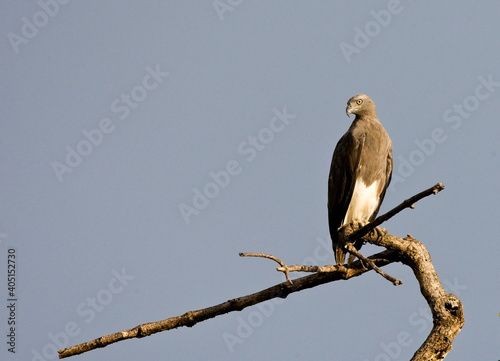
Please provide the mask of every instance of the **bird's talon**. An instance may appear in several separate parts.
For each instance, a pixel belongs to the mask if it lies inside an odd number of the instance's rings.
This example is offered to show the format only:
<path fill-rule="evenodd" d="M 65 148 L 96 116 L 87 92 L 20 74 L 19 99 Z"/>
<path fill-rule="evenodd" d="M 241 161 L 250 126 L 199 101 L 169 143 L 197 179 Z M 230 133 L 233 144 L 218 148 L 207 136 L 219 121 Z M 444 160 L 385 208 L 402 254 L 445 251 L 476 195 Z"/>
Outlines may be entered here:
<path fill-rule="evenodd" d="M 386 228 L 376 227 L 374 229 L 376 237 L 378 238 L 382 238 L 387 234 L 387 230 Z"/>

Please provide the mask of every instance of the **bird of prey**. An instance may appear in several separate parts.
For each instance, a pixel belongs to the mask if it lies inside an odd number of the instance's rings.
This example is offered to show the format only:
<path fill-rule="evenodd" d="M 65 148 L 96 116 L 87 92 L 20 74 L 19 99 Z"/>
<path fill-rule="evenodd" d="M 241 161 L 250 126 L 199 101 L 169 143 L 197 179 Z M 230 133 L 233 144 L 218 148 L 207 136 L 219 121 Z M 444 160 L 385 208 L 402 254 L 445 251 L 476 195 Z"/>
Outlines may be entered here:
<path fill-rule="evenodd" d="M 377 118 L 374 102 L 365 94 L 357 94 L 347 101 L 346 115 L 355 114 L 355 118 L 348 130 L 341 138 L 337 144 L 333 154 L 328 183 L 328 205 L 329 227 L 336 263 L 340 265 L 345 262 L 344 239 L 339 231 L 343 226 L 356 222 L 365 224 L 375 219 L 391 179 L 393 166 L 392 151 L 392 143 L 386 131 Z M 359 250 L 363 242 L 360 240 L 355 242 L 354 246 Z M 349 255 L 348 265 L 354 260 L 355 256 Z"/>

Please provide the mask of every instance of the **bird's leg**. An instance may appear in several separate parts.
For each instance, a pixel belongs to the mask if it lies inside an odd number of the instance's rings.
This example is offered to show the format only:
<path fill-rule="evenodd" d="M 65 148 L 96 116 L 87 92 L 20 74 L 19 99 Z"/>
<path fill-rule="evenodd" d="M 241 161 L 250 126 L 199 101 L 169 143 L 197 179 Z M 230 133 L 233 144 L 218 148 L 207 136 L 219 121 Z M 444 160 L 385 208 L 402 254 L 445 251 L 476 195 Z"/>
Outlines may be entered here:
<path fill-rule="evenodd" d="M 344 226 L 343 230 L 344 244 L 344 249 L 346 253 L 349 252 L 347 263 L 348 266 L 353 262 L 357 255 L 350 250 L 357 250 L 360 248 L 363 241 L 361 240 L 349 240 L 349 236 L 354 232 L 355 232 L 366 224 L 366 223 L 356 218 L 354 221 Z M 360 261 L 364 268 L 366 268 L 362 259 L 358 257 Z"/>
<path fill-rule="evenodd" d="M 337 254 L 337 251 L 335 251 L 336 255 L 336 261 L 338 265 L 344 264 L 345 260 L 345 255 L 349 254 L 348 248 L 349 250 L 349 245 L 354 245 L 349 239 L 349 235 L 353 233 L 354 231 L 352 227 L 354 225 L 351 223 L 339 227 L 338 232 L 338 247 L 342 252 Z"/>
<path fill-rule="evenodd" d="M 361 264 L 365 269 L 369 268 L 369 264 L 368 266 L 364 261 L 364 259 L 365 258 L 357 256 Z M 357 225 L 358 228 L 356 229 L 359 229 L 365 226 L 369 222 L 359 221 Z M 366 242 L 362 239 L 360 240 L 361 244 L 364 244 Z M 357 248 L 358 251 L 361 248 Z"/>

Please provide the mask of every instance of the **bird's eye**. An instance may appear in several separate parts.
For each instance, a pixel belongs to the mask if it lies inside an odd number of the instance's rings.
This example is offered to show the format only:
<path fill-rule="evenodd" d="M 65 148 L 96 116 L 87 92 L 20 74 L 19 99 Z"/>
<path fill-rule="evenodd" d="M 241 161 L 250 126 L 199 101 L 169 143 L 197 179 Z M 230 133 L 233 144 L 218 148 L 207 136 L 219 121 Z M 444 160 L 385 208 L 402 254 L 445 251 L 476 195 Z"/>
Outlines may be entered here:
<path fill-rule="evenodd" d="M 360 105 L 364 102 L 363 101 L 362 99 L 358 99 L 356 102 L 356 104 Z"/>

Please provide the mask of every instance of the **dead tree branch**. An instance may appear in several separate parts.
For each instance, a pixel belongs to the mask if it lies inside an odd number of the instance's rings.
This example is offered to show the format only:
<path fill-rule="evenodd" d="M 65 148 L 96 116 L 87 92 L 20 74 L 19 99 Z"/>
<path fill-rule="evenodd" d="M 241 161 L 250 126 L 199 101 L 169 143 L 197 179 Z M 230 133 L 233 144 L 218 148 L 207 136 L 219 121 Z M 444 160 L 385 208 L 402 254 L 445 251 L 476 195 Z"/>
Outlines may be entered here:
<path fill-rule="evenodd" d="M 292 282 L 289 277 L 289 272 L 294 272 L 298 271 L 303 272 L 319 273 L 334 272 L 342 272 L 347 269 L 345 266 L 341 265 L 309 266 L 311 265 L 298 265 L 288 266 L 283 262 L 273 255 L 257 253 L 240 253 L 240 256 L 253 256 L 272 259 L 279 263 L 281 266 L 276 268 L 277 271 L 285 273 L 286 278 L 292 285 Z M 348 251 L 358 257 L 363 267 L 374 270 L 395 285 L 401 285 L 402 281 L 391 276 L 382 270 L 377 266 L 375 261 L 364 256 L 351 244 L 346 245 Z"/>
<path fill-rule="evenodd" d="M 286 273 L 297 270 L 319 272 L 295 280 L 291 283 L 287 281 L 249 295 L 229 300 L 220 304 L 206 308 L 187 312 L 185 314 L 160 321 L 142 324 L 130 329 L 100 337 L 91 341 L 59 350 L 59 358 L 69 357 L 127 339 L 146 337 L 158 332 L 165 331 L 184 326 L 191 327 L 200 322 L 229 312 L 240 311 L 247 307 L 275 298 L 286 298 L 289 294 L 338 280 L 346 280 L 360 275 L 370 270 L 364 264 L 372 264 L 374 269 L 396 262 L 401 262 L 411 267 L 420 285 L 421 292 L 433 313 L 434 326 L 426 340 L 414 355 L 411 361 L 443 360 L 452 348 L 452 342 L 461 329 L 464 323 L 463 308 L 460 300 L 455 295 L 446 293 L 439 280 L 431 261 L 430 255 L 424 245 L 409 235 L 404 238 L 378 232 L 369 232 L 374 228 L 403 209 L 411 206 L 418 200 L 443 189 L 442 183 L 437 185 L 406 200 L 397 207 L 351 234 L 352 240 L 362 238 L 372 244 L 385 247 L 385 251 L 354 262 L 347 268 L 343 266 L 287 266 L 276 257 L 262 254 L 258 256 L 272 259 L 281 265 L 278 270 Z"/>
<path fill-rule="evenodd" d="M 405 200 L 400 204 L 391 210 L 382 215 L 378 217 L 373 221 L 355 231 L 348 236 L 349 240 L 353 242 L 363 237 L 378 226 L 384 222 L 388 220 L 406 208 L 414 209 L 414 204 L 423 198 L 433 194 L 436 194 L 445 188 L 442 183 L 437 183 L 437 184 Z"/>
<path fill-rule="evenodd" d="M 369 243 L 384 247 L 397 253 L 398 260 L 412 269 L 416 278 L 420 285 L 420 289 L 423 296 L 426 300 L 432 312 L 433 316 L 434 326 L 426 340 L 416 352 L 410 361 L 414 361 L 443 360 L 452 348 L 452 342 L 463 326 L 465 321 L 463 313 L 463 307 L 459 298 L 453 294 L 448 294 L 444 289 L 433 266 L 430 255 L 425 246 L 420 242 L 408 234 L 406 238 L 401 238 L 388 234 L 381 238 L 375 235 L 371 236 L 364 236 Z"/>
<path fill-rule="evenodd" d="M 239 252 L 240 257 L 258 257 L 271 259 L 278 263 L 281 267 L 279 268 L 284 268 L 284 273 L 288 282 L 291 284 L 293 283 L 289 277 L 289 272 L 284 262 L 282 261 L 278 258 L 272 255 L 260 253 L 245 253 Z"/>
<path fill-rule="evenodd" d="M 220 304 L 206 308 L 187 312 L 182 315 L 173 317 L 160 321 L 147 323 L 139 325 L 133 328 L 100 337 L 96 339 L 63 349 L 58 351 L 60 359 L 80 354 L 95 349 L 104 347 L 116 342 L 128 339 L 145 337 L 156 333 L 173 329 L 184 326 L 191 327 L 198 323 L 220 315 L 235 311 L 240 311 L 250 306 L 269 300 L 276 298 L 286 298 L 289 294 L 314 287 L 323 284 L 339 280 L 345 280 L 359 276 L 368 271 L 359 261 L 352 263 L 350 268 L 341 267 L 343 269 L 332 272 L 324 273 L 317 273 L 294 280 L 292 285 L 287 281 L 249 295 L 229 300 Z M 395 252 L 391 251 L 385 251 L 369 257 L 380 267 L 396 261 Z"/>
<path fill-rule="evenodd" d="M 356 249 L 352 243 L 348 243 L 350 244 L 347 244 L 347 250 L 351 253 L 355 255 L 364 265 L 368 265 L 368 268 L 373 270 L 392 283 L 396 286 L 402 284 L 402 281 L 393 277 L 384 271 L 379 268 L 373 261 L 369 259 L 364 256 L 357 250 Z"/>

